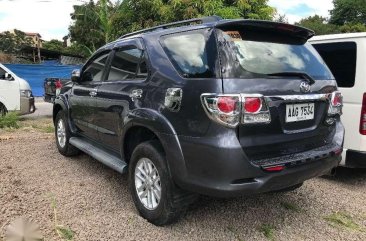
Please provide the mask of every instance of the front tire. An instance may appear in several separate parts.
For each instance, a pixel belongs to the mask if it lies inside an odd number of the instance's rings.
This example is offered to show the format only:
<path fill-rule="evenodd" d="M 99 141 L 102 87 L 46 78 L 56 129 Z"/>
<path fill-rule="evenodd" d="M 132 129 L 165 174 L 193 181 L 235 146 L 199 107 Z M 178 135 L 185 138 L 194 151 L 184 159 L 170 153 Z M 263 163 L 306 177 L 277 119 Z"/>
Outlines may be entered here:
<path fill-rule="evenodd" d="M 69 130 L 69 127 L 67 123 L 67 119 L 65 114 L 64 111 L 61 111 L 57 113 L 55 121 L 55 132 L 56 144 L 59 151 L 62 155 L 67 156 L 73 156 L 79 154 L 80 151 L 69 143 L 69 139 L 71 138 L 71 134 Z"/>
<path fill-rule="evenodd" d="M 6 115 L 8 111 L 7 110 L 5 106 L 5 105 L 0 102 L 0 117 L 2 117 Z"/>
<path fill-rule="evenodd" d="M 176 186 L 171 178 L 167 165 L 164 152 L 159 142 L 157 141 L 148 141 L 138 145 L 133 152 L 129 165 L 129 181 L 130 191 L 135 205 L 140 215 L 148 221 L 158 226 L 163 226 L 177 221 L 185 212 L 189 204 L 195 200 L 196 196 L 182 190 Z"/>

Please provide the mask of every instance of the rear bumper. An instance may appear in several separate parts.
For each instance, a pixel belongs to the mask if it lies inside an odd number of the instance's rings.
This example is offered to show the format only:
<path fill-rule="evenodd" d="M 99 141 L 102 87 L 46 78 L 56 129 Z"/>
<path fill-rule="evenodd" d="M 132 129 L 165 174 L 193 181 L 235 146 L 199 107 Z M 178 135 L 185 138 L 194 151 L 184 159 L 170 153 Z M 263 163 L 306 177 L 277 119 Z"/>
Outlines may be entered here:
<path fill-rule="evenodd" d="M 21 97 L 20 114 L 22 115 L 27 114 L 34 113 L 36 109 L 35 106 L 35 102 L 34 97 Z"/>
<path fill-rule="evenodd" d="M 253 194 L 279 190 L 301 183 L 311 178 L 325 174 L 338 165 L 341 160 L 340 154 L 337 150 L 342 150 L 344 130 L 342 124 L 338 123 L 335 136 L 332 145 L 328 148 L 323 148 L 320 154 L 318 150 L 315 157 L 309 158 L 308 153 L 303 153 L 303 160 L 288 160 L 290 165 L 286 165 L 285 169 L 279 172 L 267 172 L 263 170 L 261 166 L 253 165 L 248 158 L 245 153 L 237 138 L 234 130 L 228 130 L 228 133 L 220 138 L 196 138 L 179 136 L 179 139 L 185 163 L 185 169 L 172 170 L 176 183 L 184 189 L 207 195 L 221 197 L 227 197 Z"/>
<path fill-rule="evenodd" d="M 55 97 L 56 96 L 52 95 L 45 94 L 44 96 L 44 100 L 45 102 L 54 103 Z"/>
<path fill-rule="evenodd" d="M 366 152 L 359 151 L 353 150 L 347 150 L 346 153 L 345 165 L 346 167 L 355 168 L 366 168 Z"/>

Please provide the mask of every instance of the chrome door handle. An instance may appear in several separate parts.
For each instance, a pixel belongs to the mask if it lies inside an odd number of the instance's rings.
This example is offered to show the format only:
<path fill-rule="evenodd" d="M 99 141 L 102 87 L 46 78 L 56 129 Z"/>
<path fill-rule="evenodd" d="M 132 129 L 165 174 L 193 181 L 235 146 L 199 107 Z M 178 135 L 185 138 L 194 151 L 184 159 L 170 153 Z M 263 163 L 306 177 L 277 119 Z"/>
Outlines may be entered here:
<path fill-rule="evenodd" d="M 90 91 L 89 94 L 91 97 L 95 97 L 97 94 L 97 89 L 94 89 Z"/>
<path fill-rule="evenodd" d="M 143 90 L 139 89 L 135 89 L 134 91 L 133 89 L 129 96 L 132 100 L 141 98 L 143 93 Z"/>

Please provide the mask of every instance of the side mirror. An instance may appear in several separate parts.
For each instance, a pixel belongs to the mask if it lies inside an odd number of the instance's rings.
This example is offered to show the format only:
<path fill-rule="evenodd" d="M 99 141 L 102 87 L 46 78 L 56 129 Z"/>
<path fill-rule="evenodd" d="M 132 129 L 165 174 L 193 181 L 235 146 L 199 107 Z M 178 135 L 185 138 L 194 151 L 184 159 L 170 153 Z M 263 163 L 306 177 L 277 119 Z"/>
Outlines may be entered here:
<path fill-rule="evenodd" d="M 80 82 L 80 70 L 78 69 L 76 69 L 72 71 L 71 77 L 71 81 L 74 82 Z"/>
<path fill-rule="evenodd" d="M 14 79 L 11 74 L 7 73 L 5 73 L 5 79 L 10 81 L 14 80 Z"/>

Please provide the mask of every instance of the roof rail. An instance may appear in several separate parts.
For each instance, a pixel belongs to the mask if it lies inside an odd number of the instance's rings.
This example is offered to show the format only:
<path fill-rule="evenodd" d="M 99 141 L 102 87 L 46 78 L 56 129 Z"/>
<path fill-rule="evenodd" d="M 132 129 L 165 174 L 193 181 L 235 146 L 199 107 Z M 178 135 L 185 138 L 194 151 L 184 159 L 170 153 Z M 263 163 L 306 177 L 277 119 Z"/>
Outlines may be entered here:
<path fill-rule="evenodd" d="M 181 25 L 187 25 L 191 23 L 206 23 L 217 22 L 223 19 L 219 16 L 209 16 L 207 17 L 197 18 L 186 20 L 174 22 L 157 26 L 141 30 L 137 31 L 121 36 L 119 39 L 121 39 L 135 35 L 143 33 L 150 32 L 160 29 L 166 29 L 170 27 Z"/>

